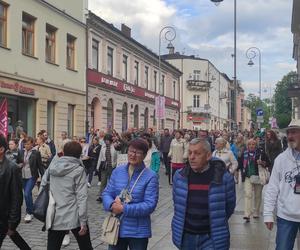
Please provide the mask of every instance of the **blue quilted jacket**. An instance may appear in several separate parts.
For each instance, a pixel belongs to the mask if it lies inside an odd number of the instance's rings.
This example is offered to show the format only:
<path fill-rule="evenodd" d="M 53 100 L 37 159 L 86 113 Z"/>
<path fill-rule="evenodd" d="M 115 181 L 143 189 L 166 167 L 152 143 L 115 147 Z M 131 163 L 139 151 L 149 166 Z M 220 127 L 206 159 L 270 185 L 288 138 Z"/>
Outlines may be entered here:
<path fill-rule="evenodd" d="M 229 249 L 230 243 L 230 237 L 228 221 L 229 217 L 233 214 L 236 202 L 235 185 L 233 176 L 226 171 L 224 162 L 214 158 L 209 161 L 209 165 L 215 169 L 213 180 L 209 188 L 209 209 L 210 221 L 211 237 L 213 241 L 215 250 L 225 250 Z M 173 242 L 180 250 L 184 231 L 185 217 L 187 204 L 188 190 L 188 177 L 191 170 L 190 166 L 188 166 L 183 169 L 175 173 L 173 184 L 173 191 L 174 213 L 172 224 L 172 236 Z"/>
<path fill-rule="evenodd" d="M 159 187 L 157 174 L 150 169 L 146 168 L 137 183 L 132 192 L 132 201 L 128 204 L 124 204 L 124 209 L 120 227 L 119 237 L 147 238 L 151 237 L 151 224 L 150 215 L 155 210 L 158 200 Z M 104 209 L 110 212 L 110 208 L 116 196 L 120 194 L 122 190 L 128 186 L 129 177 L 128 172 L 128 163 L 117 167 L 112 173 L 109 183 L 104 191 L 102 196 Z M 130 190 L 140 173 L 145 167 L 144 163 L 142 166 L 134 170 L 134 172 L 130 181 L 128 190 Z"/>

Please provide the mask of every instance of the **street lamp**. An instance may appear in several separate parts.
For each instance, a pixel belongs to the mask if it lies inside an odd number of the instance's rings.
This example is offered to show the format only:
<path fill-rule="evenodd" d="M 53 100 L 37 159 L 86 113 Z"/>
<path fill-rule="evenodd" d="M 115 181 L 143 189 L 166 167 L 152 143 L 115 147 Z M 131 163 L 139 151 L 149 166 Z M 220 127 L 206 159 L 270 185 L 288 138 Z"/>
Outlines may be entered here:
<path fill-rule="evenodd" d="M 260 101 L 262 97 L 261 94 L 262 94 L 261 87 L 262 87 L 261 84 L 261 52 L 259 48 L 255 47 L 250 47 L 246 52 L 246 57 L 249 59 L 248 66 L 250 66 L 250 67 L 254 65 L 254 63 L 252 59 L 256 58 L 257 54 L 259 58 L 259 95 Z"/>
<path fill-rule="evenodd" d="M 158 95 L 159 105 L 158 105 L 161 109 L 161 95 L 164 95 L 164 93 L 161 93 L 162 88 L 161 75 L 161 43 L 162 35 L 164 35 L 164 39 L 167 41 L 168 41 L 167 49 L 169 49 L 169 51 L 174 51 L 174 47 L 172 43 L 172 42 L 176 37 L 176 31 L 174 27 L 170 26 L 165 26 L 160 30 L 159 37 L 159 55 L 158 59 L 159 69 L 159 75 L 158 79 L 159 83 L 159 87 L 158 91 L 159 97 Z M 160 126 L 160 120 L 161 118 L 160 114 L 160 110 L 156 110 L 157 113 L 158 111 L 157 120 L 157 131 L 159 130 Z"/>
<path fill-rule="evenodd" d="M 234 52 L 232 56 L 233 56 L 234 62 L 234 74 L 233 78 L 234 84 L 234 90 L 233 101 L 234 99 L 233 106 L 233 110 L 234 116 L 233 118 L 237 124 L 237 115 L 236 108 L 237 102 L 236 104 L 237 90 L 237 56 L 236 58 L 237 52 L 236 54 L 237 50 L 237 0 L 234 0 Z M 218 5 L 222 2 L 224 1 L 222 0 L 209 0 L 212 2 L 217 6 Z"/>

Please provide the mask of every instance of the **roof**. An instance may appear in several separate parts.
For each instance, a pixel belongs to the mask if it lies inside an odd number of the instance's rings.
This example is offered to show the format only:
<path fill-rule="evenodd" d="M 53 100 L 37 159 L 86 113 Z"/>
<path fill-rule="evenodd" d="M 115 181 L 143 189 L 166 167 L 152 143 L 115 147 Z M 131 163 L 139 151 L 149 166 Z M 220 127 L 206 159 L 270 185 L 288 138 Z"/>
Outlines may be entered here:
<path fill-rule="evenodd" d="M 157 63 L 159 59 L 159 56 L 155 53 L 149 49 L 144 45 L 140 43 L 136 40 L 131 37 L 126 36 L 122 31 L 114 26 L 114 25 L 107 22 L 106 21 L 95 14 L 93 12 L 89 11 L 89 16 L 87 22 L 88 25 L 91 18 L 100 23 L 107 28 L 116 33 L 124 39 L 124 40 L 132 43 L 139 47 L 139 48 L 157 59 Z M 165 61 L 162 61 L 162 63 L 166 66 L 170 68 L 174 71 L 176 71 L 177 74 L 182 75 L 182 72 L 174 66 L 169 63 Z"/>
<path fill-rule="evenodd" d="M 188 55 L 190 56 L 179 54 L 181 53 L 177 52 L 173 54 L 169 54 L 163 55 L 160 57 L 165 60 L 180 59 L 185 59 L 200 60 L 208 61 L 208 59 L 204 59 L 202 58 L 196 57 L 193 55 Z"/>

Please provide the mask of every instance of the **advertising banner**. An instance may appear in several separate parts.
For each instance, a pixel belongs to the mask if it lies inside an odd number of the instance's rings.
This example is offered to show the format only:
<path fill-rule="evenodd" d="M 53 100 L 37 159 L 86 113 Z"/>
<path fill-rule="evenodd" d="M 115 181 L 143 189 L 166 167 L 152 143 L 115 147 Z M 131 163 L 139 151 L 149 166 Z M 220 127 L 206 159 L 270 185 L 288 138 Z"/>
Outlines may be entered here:
<path fill-rule="evenodd" d="M 0 104 L 0 134 L 3 134 L 6 138 L 8 134 L 8 121 L 7 104 L 7 100 L 5 97 Z"/>

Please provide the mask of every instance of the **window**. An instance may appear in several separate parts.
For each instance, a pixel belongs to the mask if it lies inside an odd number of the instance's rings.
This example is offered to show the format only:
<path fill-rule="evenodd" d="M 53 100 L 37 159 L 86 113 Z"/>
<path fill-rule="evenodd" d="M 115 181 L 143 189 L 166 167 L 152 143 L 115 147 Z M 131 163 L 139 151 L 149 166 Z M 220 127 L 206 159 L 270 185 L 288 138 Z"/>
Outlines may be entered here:
<path fill-rule="evenodd" d="M 113 75 L 113 48 L 109 47 L 107 47 L 107 74 L 109 75 Z"/>
<path fill-rule="evenodd" d="M 74 114 L 75 106 L 69 104 L 68 107 L 67 122 L 67 126 L 68 130 L 67 132 L 68 136 L 73 137 L 74 135 Z"/>
<path fill-rule="evenodd" d="M 99 53 L 99 42 L 97 40 L 93 39 L 92 42 L 92 69 L 94 69 L 98 70 Z"/>
<path fill-rule="evenodd" d="M 127 55 L 123 55 L 123 81 L 124 79 L 127 83 L 128 79 L 127 79 L 128 77 L 128 57 Z"/>
<path fill-rule="evenodd" d="M 147 90 L 149 86 L 148 87 L 149 83 L 149 67 L 147 66 L 145 66 L 145 84 L 147 86 L 145 86 Z"/>
<path fill-rule="evenodd" d="M 107 105 L 107 128 L 109 129 L 113 129 L 114 127 L 114 117 L 113 104 L 113 100 L 111 99 L 109 99 Z"/>
<path fill-rule="evenodd" d="M 0 1 L 0 46 L 2 46 L 6 47 L 7 45 L 7 6 L 9 6 L 5 4 Z"/>
<path fill-rule="evenodd" d="M 46 40 L 45 49 L 46 61 L 48 62 L 55 63 L 55 56 L 56 38 L 56 34 L 57 28 L 54 27 L 48 24 L 46 24 Z"/>
<path fill-rule="evenodd" d="M 194 70 L 193 73 L 194 73 L 193 78 L 193 80 L 200 80 L 200 75 L 201 71 L 199 70 Z"/>
<path fill-rule="evenodd" d="M 136 127 L 138 130 L 139 126 L 139 109 L 138 105 L 135 105 L 133 116 L 135 117 L 133 117 L 134 125 L 133 123 L 135 129 Z"/>
<path fill-rule="evenodd" d="M 173 81 L 173 99 L 176 99 L 176 81 Z"/>
<path fill-rule="evenodd" d="M 149 121 L 148 122 L 149 116 L 149 110 L 150 109 L 146 108 L 144 114 L 144 129 L 148 129 L 148 125 Z"/>
<path fill-rule="evenodd" d="M 139 77 L 139 62 L 135 61 L 134 66 L 134 84 L 137 85 L 138 85 Z"/>
<path fill-rule="evenodd" d="M 193 98 L 193 107 L 195 108 L 199 108 L 200 106 L 200 96 L 198 95 L 194 95 Z"/>
<path fill-rule="evenodd" d="M 55 102 L 49 101 L 47 103 L 47 130 L 49 137 L 53 139 L 54 137 L 55 120 Z"/>
<path fill-rule="evenodd" d="M 75 68 L 75 44 L 76 38 L 73 36 L 69 34 L 67 34 L 67 60 L 66 65 L 67 63 L 67 68 L 70 69 L 74 70 Z"/>
<path fill-rule="evenodd" d="M 156 111 L 154 108 L 153 115 L 153 126 L 156 126 Z"/>
<path fill-rule="evenodd" d="M 161 86 L 161 95 L 164 95 L 165 93 L 165 77 L 166 76 L 162 75 Z"/>
<path fill-rule="evenodd" d="M 22 17 L 22 52 L 27 55 L 34 56 L 34 24 L 36 19 L 30 15 L 23 12 Z"/>
<path fill-rule="evenodd" d="M 154 71 L 154 91 L 156 94 L 157 90 L 157 71 Z"/>
<path fill-rule="evenodd" d="M 127 103 L 124 103 L 122 109 L 122 132 L 123 132 L 127 131 L 128 127 L 128 108 Z"/>

